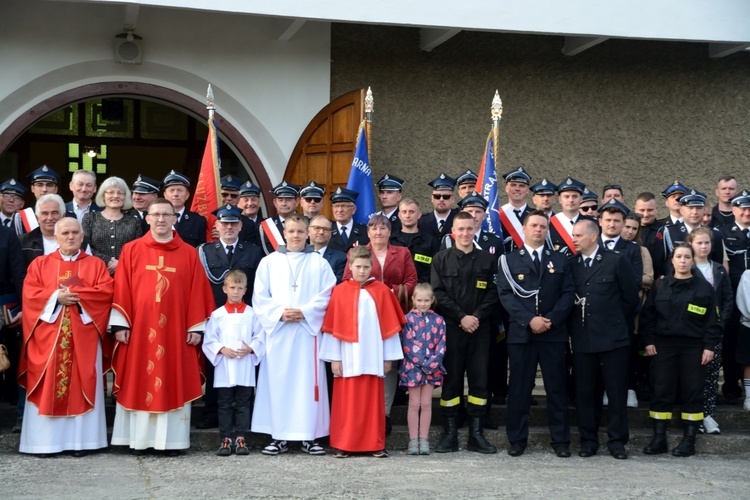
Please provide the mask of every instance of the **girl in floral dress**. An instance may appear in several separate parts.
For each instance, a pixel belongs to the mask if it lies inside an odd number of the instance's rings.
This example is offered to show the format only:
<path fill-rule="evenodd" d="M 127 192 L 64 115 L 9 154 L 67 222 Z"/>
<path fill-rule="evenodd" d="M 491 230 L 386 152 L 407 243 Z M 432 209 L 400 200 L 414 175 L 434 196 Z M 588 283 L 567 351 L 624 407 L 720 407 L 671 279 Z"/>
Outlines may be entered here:
<path fill-rule="evenodd" d="M 405 315 L 407 322 L 402 333 L 402 343 L 404 356 L 399 373 L 399 386 L 408 389 L 409 401 L 407 418 L 410 438 L 408 449 L 408 455 L 429 455 L 430 451 L 428 437 L 432 411 L 432 396 L 434 388 L 442 385 L 445 370 L 442 363 L 445 352 L 446 336 L 445 319 L 431 310 L 435 299 L 431 286 L 426 283 L 421 283 L 416 286 L 412 297 L 414 309 Z"/>

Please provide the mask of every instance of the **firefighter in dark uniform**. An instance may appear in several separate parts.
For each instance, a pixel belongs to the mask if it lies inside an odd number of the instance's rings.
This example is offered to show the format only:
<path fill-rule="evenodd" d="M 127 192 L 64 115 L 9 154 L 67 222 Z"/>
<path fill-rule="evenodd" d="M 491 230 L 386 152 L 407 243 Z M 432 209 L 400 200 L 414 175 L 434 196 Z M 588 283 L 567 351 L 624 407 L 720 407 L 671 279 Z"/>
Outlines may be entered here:
<path fill-rule="evenodd" d="M 652 256 L 655 277 L 665 275 L 671 272 L 669 261 L 673 249 L 679 244 L 685 242 L 690 232 L 701 225 L 701 221 L 706 203 L 706 195 L 695 190 L 690 190 L 676 201 L 680 204 L 680 211 L 682 219 L 670 224 L 666 224 L 658 230 L 655 241 L 649 251 Z"/>
<path fill-rule="evenodd" d="M 579 210 L 582 200 L 582 196 L 586 186 L 579 181 L 569 176 L 557 186 L 558 200 L 562 210 L 550 217 L 550 225 L 548 233 L 548 244 L 554 251 L 562 253 L 571 258 L 575 256 L 576 252 L 573 246 L 571 234 L 574 224 L 582 219 L 596 220 L 593 217 L 583 216 Z"/>
<path fill-rule="evenodd" d="M 431 264 L 433 256 L 439 251 L 440 242 L 429 234 L 418 232 L 418 222 L 421 212 L 418 202 L 411 198 L 405 198 L 400 202 L 398 212 L 401 225 L 399 232 L 392 232 L 389 243 L 396 246 L 406 247 L 410 250 L 417 272 L 419 283 L 429 283 L 431 278 Z"/>
<path fill-rule="evenodd" d="M 138 175 L 132 186 L 131 190 L 132 194 L 133 208 L 125 212 L 125 214 L 136 218 L 140 221 L 142 229 L 142 233 L 145 234 L 149 231 L 149 225 L 144 216 L 148 213 L 148 205 L 157 198 L 161 187 L 161 182 L 142 175 Z"/>
<path fill-rule="evenodd" d="M 464 389 L 464 373 L 468 378 L 469 392 L 467 400 L 467 413 L 470 419 L 468 444 L 467 449 L 484 453 L 497 453 L 496 447 L 487 441 L 483 435 L 482 418 L 486 413 L 489 396 L 487 388 L 487 372 L 489 348 L 492 334 L 492 317 L 498 308 L 498 297 L 493 281 L 497 272 L 497 257 L 475 247 L 473 239 L 476 232 L 473 219 L 469 213 L 461 212 L 455 215 L 453 231 L 456 237 L 455 246 L 437 253 L 433 259 L 431 284 L 437 297 L 435 311 L 445 318 L 447 329 L 447 345 L 444 364 L 447 371 L 440 401 L 444 423 L 444 436 L 435 448 L 436 453 L 458 451 L 458 413 Z"/>
<path fill-rule="evenodd" d="M 683 440 L 671 451 L 674 456 L 686 457 L 695 454 L 695 441 L 699 426 L 703 421 L 703 398 L 707 364 L 713 359 L 715 346 L 721 341 L 722 328 L 718 317 L 714 289 L 702 276 L 693 276 L 694 255 L 692 247 L 685 242 L 675 246 L 671 260 L 673 273 L 658 280 L 651 289 L 640 316 L 640 331 L 643 336 L 647 355 L 652 356 L 651 371 L 651 381 L 653 388 L 649 411 L 654 427 L 654 435 L 651 443 L 644 448 L 645 454 L 659 454 L 668 452 L 666 433 L 667 424 L 672 417 L 672 410 L 679 394 L 684 431 Z"/>
<path fill-rule="evenodd" d="M 243 185 L 242 181 L 237 176 L 227 175 L 220 179 L 221 195 L 222 200 L 220 207 L 211 214 L 216 217 L 219 210 L 221 210 L 224 206 L 229 205 L 237 207 L 240 200 L 240 195 Z M 240 214 L 240 220 L 242 224 L 239 236 L 239 240 L 260 247 L 260 234 L 257 224 L 248 217 Z M 216 241 L 219 237 L 218 228 L 213 227 L 211 234 L 211 241 Z"/>
<path fill-rule="evenodd" d="M 714 230 L 716 240 L 712 245 L 711 259 L 722 264 L 725 259 L 729 261 L 729 275 L 732 289 L 736 296 L 742 274 L 750 267 L 750 192 L 743 190 L 732 199 L 732 209 L 735 219 L 734 223 L 719 227 Z M 736 355 L 741 315 L 736 305 L 725 326 L 724 337 L 722 347 L 722 363 L 724 378 L 722 393 L 727 404 L 736 404 L 742 394 L 743 367 L 737 362 Z"/>
<path fill-rule="evenodd" d="M 454 215 L 459 211 L 453 207 L 454 197 L 453 191 L 455 187 L 455 180 L 442 172 L 437 178 L 427 184 L 432 187 L 432 192 L 431 201 L 433 206 L 433 210 L 425 214 L 420 218 L 419 225 L 420 232 L 427 232 L 440 241 L 444 235 L 451 234 L 452 223 Z"/>
<path fill-rule="evenodd" d="M 531 189 L 532 195 L 532 201 L 536 209 L 544 212 L 548 219 L 554 215 L 553 206 L 555 201 L 554 197 L 557 189 L 557 186 L 545 178 L 529 188 Z"/>
<path fill-rule="evenodd" d="M 260 209 L 260 199 L 261 191 L 259 187 L 255 185 L 250 181 L 247 181 L 240 186 L 238 207 L 242 211 L 243 216 L 255 223 L 257 227 L 263 219 Z"/>
<path fill-rule="evenodd" d="M 271 190 L 274 196 L 273 203 L 278 214 L 263 220 L 259 225 L 259 232 L 261 243 L 261 248 L 266 256 L 276 250 L 277 246 L 286 244 L 283 234 L 284 232 L 284 219 L 296 211 L 298 203 L 299 186 L 283 181 Z"/>
<path fill-rule="evenodd" d="M 566 349 L 568 342 L 567 318 L 573 306 L 575 295 L 575 289 L 567 257 L 544 246 L 549 222 L 544 211 L 534 211 L 525 218 L 523 229 L 525 236 L 524 247 L 510 254 L 501 257 L 498 272 L 498 287 L 501 304 L 509 312 L 508 347 L 510 367 L 509 395 L 506 422 L 506 433 L 510 444 L 509 455 L 514 457 L 522 455 L 527 445 L 529 415 L 537 365 L 541 365 L 547 400 L 547 411 L 552 445 L 557 457 L 570 457 L 570 434 L 568 416 Z"/>
<path fill-rule="evenodd" d="M 0 194 L 4 198 L 4 202 L 0 203 L 2 210 L 0 210 L 0 225 L 12 229 L 17 236 L 23 235 L 26 231 L 22 222 L 19 212 L 23 207 L 24 202 L 24 198 L 27 192 L 24 186 L 12 178 L 0 184 Z"/>
<path fill-rule="evenodd" d="M 680 213 L 679 199 L 690 191 L 687 188 L 676 180 L 675 182 L 662 191 L 661 194 L 665 199 L 665 205 L 668 209 L 669 213 L 664 217 L 655 221 L 661 225 L 668 225 L 675 224 L 683 219 Z"/>
<path fill-rule="evenodd" d="M 357 208 L 355 203 L 359 193 L 345 188 L 339 187 L 330 196 L 334 220 L 331 236 L 328 246 L 332 249 L 342 251 L 346 254 L 353 247 L 359 245 L 366 245 L 369 241 L 366 225 L 355 222 L 353 216 Z"/>
<path fill-rule="evenodd" d="M 523 246 L 523 232 L 522 227 L 523 221 L 527 214 L 534 210 L 528 204 L 526 199 L 530 189 L 531 176 L 522 166 L 504 174 L 503 178 L 505 181 L 505 191 L 508 196 L 508 203 L 500 207 L 500 215 L 502 228 L 504 239 L 505 253 L 509 253 Z"/>
<path fill-rule="evenodd" d="M 321 214 L 323 206 L 323 200 L 325 193 L 325 186 L 319 184 L 314 181 L 311 181 L 301 188 L 299 194 L 303 215 L 310 221 L 316 216 Z"/>
<path fill-rule="evenodd" d="M 466 171 L 461 174 L 456 178 L 457 190 L 459 200 L 464 198 L 469 195 L 476 190 L 476 185 L 478 178 L 477 174 L 468 168 Z"/>
<path fill-rule="evenodd" d="M 397 177 L 391 174 L 385 173 L 377 183 L 379 194 L 379 199 L 381 206 L 381 211 L 378 213 L 388 218 L 391 224 L 391 235 L 398 233 L 401 227 L 401 222 L 398 216 L 399 212 L 399 206 L 402 199 L 402 193 L 404 180 Z"/>
<path fill-rule="evenodd" d="M 597 218 L 597 212 L 599 208 L 599 200 L 598 195 L 594 192 L 585 187 L 582 193 L 581 198 L 581 203 L 579 209 L 580 215 L 591 217 L 595 219 Z"/>
<path fill-rule="evenodd" d="M 177 216 L 177 220 L 174 227 L 182 240 L 194 247 L 206 242 L 207 230 L 206 232 L 207 224 L 206 218 L 199 214 L 191 211 L 186 207 L 186 203 L 190 195 L 189 191 L 190 183 L 190 179 L 184 175 L 171 170 L 163 180 L 162 185 L 164 196 L 173 206 Z"/>
<path fill-rule="evenodd" d="M 223 282 L 227 273 L 232 270 L 240 270 L 244 272 L 248 279 L 247 290 L 245 297 L 248 303 L 252 296 L 254 279 L 257 268 L 263 254 L 259 247 L 253 244 L 242 242 L 239 238 L 242 226 L 240 209 L 228 204 L 218 209 L 216 213 L 219 236 L 215 242 L 207 243 L 198 247 L 198 255 L 210 282 L 216 307 L 220 307 L 226 303 L 227 297 L 223 290 Z M 205 405 L 202 420 L 195 426 L 201 429 L 212 428 L 218 425 L 217 413 L 218 409 L 217 393 L 213 386 L 214 366 L 210 363 L 206 363 L 206 380 Z"/>

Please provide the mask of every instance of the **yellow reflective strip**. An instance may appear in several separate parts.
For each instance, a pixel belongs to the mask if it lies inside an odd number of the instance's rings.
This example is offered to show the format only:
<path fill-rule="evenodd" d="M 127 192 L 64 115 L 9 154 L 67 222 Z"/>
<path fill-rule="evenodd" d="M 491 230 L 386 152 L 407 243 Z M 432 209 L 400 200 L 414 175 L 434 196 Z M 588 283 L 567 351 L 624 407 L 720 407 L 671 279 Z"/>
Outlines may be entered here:
<path fill-rule="evenodd" d="M 476 288 L 481 289 L 486 289 L 487 287 L 487 281 L 480 281 L 478 280 L 476 284 Z"/>
<path fill-rule="evenodd" d="M 704 418 L 704 414 L 705 413 L 702 412 L 698 413 L 681 413 L 681 419 L 684 420 L 691 421 L 693 422 L 698 421 L 702 422 Z"/>
<path fill-rule="evenodd" d="M 432 261 L 432 257 L 420 254 L 415 254 L 414 257 L 414 261 L 426 264 L 430 265 Z"/>
<path fill-rule="evenodd" d="M 695 313 L 699 315 L 705 315 L 707 311 L 707 308 L 698 306 L 693 304 L 688 304 L 687 310 L 690 312 Z"/>
<path fill-rule="evenodd" d="M 673 417 L 671 412 L 661 412 L 649 411 L 649 417 L 656 420 L 669 420 Z"/>
<path fill-rule="evenodd" d="M 480 398 L 470 395 L 467 398 L 467 402 L 474 405 L 479 406 L 484 406 L 486 405 L 488 400 L 486 399 Z"/>
<path fill-rule="evenodd" d="M 457 397 L 450 400 L 446 400 L 442 399 L 440 401 L 440 406 L 445 407 L 451 407 L 458 406 L 460 403 L 460 397 Z"/>

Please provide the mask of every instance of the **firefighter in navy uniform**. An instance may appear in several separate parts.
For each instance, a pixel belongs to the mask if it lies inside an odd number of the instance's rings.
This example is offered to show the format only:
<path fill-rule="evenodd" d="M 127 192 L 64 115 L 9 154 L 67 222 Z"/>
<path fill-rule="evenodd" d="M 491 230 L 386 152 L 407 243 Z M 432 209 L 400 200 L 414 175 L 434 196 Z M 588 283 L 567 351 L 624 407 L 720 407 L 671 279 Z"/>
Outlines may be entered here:
<path fill-rule="evenodd" d="M 554 215 L 553 206 L 555 201 L 554 196 L 557 190 L 557 186 L 545 178 L 529 188 L 533 194 L 532 197 L 532 201 L 536 209 L 544 212 L 548 219 Z M 549 230 L 546 234 L 549 235 Z"/>
<path fill-rule="evenodd" d="M 401 229 L 401 222 L 399 216 L 399 206 L 402 199 L 402 192 L 404 180 L 390 174 L 385 173 L 377 183 L 379 193 L 378 195 L 381 206 L 381 211 L 377 213 L 383 215 L 388 218 L 391 224 L 391 235 L 396 234 Z"/>
<path fill-rule="evenodd" d="M 456 179 L 458 198 L 462 199 L 471 194 L 476 189 L 476 185 L 478 178 L 477 174 L 468 168 L 466 171 L 459 175 Z"/>
<path fill-rule="evenodd" d="M 330 196 L 334 220 L 330 240 L 328 244 L 329 248 L 347 253 L 352 247 L 369 243 L 369 238 L 366 225 L 355 222 L 353 216 L 357 211 L 356 200 L 360 193 L 355 191 L 339 187 Z"/>
<path fill-rule="evenodd" d="M 173 206 L 177 217 L 174 227 L 182 240 L 194 247 L 206 242 L 207 230 L 207 222 L 206 218 L 199 214 L 187 209 L 186 203 L 190 195 L 190 179 L 184 175 L 171 170 L 163 180 L 162 185 L 164 196 Z"/>
<path fill-rule="evenodd" d="M 674 224 L 682 220 L 679 208 L 680 209 L 679 199 L 690 191 L 683 185 L 680 182 L 676 181 L 675 182 L 662 191 L 661 194 L 665 200 L 665 205 L 668 209 L 668 213 L 665 217 L 657 219 L 656 222 L 663 226 Z"/>
<path fill-rule="evenodd" d="M 461 400 L 464 390 L 464 373 L 468 378 L 469 391 L 466 410 L 469 417 L 469 436 L 467 449 L 484 453 L 497 453 L 496 447 L 487 441 L 483 434 L 482 419 L 485 415 L 489 397 L 487 386 L 487 371 L 489 350 L 492 334 L 492 318 L 498 309 L 499 303 L 494 281 L 497 270 L 497 256 L 476 248 L 473 239 L 476 232 L 473 219 L 469 213 L 460 212 L 455 215 L 453 229 L 456 238 L 455 246 L 437 253 L 433 259 L 431 281 L 437 299 L 435 309 L 445 319 L 447 328 L 447 346 L 444 362 L 447 371 L 440 401 L 444 423 L 444 436 L 434 450 L 440 453 L 458 451 L 458 417 Z"/>
<path fill-rule="evenodd" d="M 500 207 L 500 217 L 504 239 L 505 253 L 509 253 L 523 246 L 524 240 L 524 236 L 522 228 L 524 217 L 533 210 L 527 203 L 526 199 L 530 189 L 531 178 L 527 171 L 521 166 L 503 175 L 505 182 L 505 190 L 508 197 L 508 203 Z"/>
<path fill-rule="evenodd" d="M 455 187 L 455 180 L 442 172 L 437 178 L 427 184 L 432 187 L 432 194 L 431 201 L 433 206 L 433 210 L 425 214 L 420 218 L 418 226 L 420 232 L 427 232 L 440 241 L 445 235 L 451 234 L 453 217 L 459 211 L 453 207 L 454 197 L 453 191 Z"/>
<path fill-rule="evenodd" d="M 691 231 L 701 225 L 701 221 L 706 203 L 706 195 L 695 190 L 690 190 L 676 201 L 680 206 L 679 210 L 682 218 L 673 223 L 664 225 L 658 230 L 655 241 L 649 251 L 652 256 L 655 277 L 661 276 L 671 272 L 669 259 L 674 248 L 679 244 L 685 242 Z"/>
<path fill-rule="evenodd" d="M 259 225 L 259 232 L 262 250 L 266 256 L 275 251 L 278 245 L 285 245 L 286 243 L 283 235 L 285 218 L 295 212 L 298 202 L 299 186 L 283 181 L 271 190 L 274 196 L 273 203 L 276 210 L 277 214 L 262 221 Z"/>

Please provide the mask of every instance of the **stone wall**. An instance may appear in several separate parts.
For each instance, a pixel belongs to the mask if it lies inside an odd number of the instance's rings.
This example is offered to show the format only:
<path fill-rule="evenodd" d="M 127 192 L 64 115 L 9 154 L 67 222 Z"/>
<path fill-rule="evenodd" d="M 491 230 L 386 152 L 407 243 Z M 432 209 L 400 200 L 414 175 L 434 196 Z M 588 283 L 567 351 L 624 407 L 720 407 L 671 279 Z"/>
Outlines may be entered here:
<path fill-rule="evenodd" d="M 737 176 L 741 187 L 750 187 L 750 51 L 715 60 L 708 59 L 706 44 L 621 40 L 609 40 L 572 58 L 561 55 L 562 37 L 469 32 L 462 32 L 431 52 L 419 51 L 419 29 L 333 24 L 331 98 L 360 87 L 371 86 L 375 97 L 371 161 L 376 179 L 388 170 L 406 179 L 405 193 L 416 195 L 421 202 L 429 203 L 427 182 L 443 171 L 453 176 L 468 168 L 477 170 L 490 124 L 490 103 L 497 88 L 505 105 L 500 130 L 499 174 L 523 164 L 536 180 L 545 176 L 557 183 L 570 174 L 601 193 L 601 186 L 614 181 L 623 185 L 630 206 L 639 191 L 659 192 L 676 179 L 709 195 L 713 204 L 716 179 L 727 172 Z"/>

